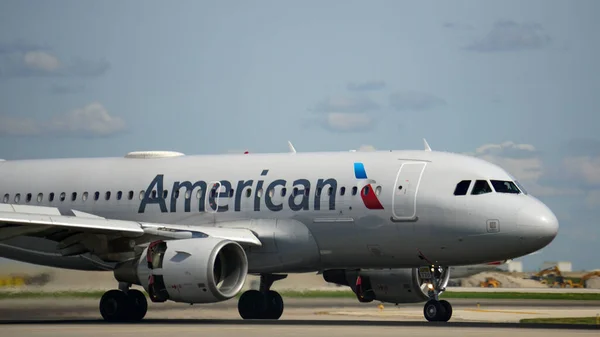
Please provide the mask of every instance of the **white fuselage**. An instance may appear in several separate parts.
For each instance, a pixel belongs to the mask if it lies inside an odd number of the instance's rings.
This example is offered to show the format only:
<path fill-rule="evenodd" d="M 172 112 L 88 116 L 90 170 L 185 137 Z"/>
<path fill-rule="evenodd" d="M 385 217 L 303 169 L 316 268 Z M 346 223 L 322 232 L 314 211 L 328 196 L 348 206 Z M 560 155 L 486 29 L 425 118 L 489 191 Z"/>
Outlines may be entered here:
<path fill-rule="evenodd" d="M 258 249 L 249 249 L 249 272 L 294 272 L 320 270 L 331 268 L 404 268 L 435 263 L 439 265 L 465 265 L 515 258 L 538 250 L 549 244 L 557 234 L 558 224 L 552 212 L 538 200 L 527 194 L 498 193 L 493 188 L 490 193 L 472 195 L 473 182 L 465 195 L 453 195 L 458 183 L 465 180 L 514 181 L 512 177 L 499 167 L 478 159 L 449 153 L 421 151 L 391 151 L 387 152 L 363 152 L 187 156 L 149 159 L 117 158 L 30 160 L 0 162 L 0 203 L 56 207 L 66 214 L 76 210 L 112 219 L 200 226 L 235 226 L 243 223 L 257 234 L 264 245 Z M 0 242 L 0 256 L 30 262 L 79 269 L 94 269 L 78 253 L 68 257 L 56 255 L 55 241 L 60 241 L 60 230 L 33 237 L 23 236 Z M 123 256 L 96 250 L 95 254 L 106 260 L 120 260 Z"/>

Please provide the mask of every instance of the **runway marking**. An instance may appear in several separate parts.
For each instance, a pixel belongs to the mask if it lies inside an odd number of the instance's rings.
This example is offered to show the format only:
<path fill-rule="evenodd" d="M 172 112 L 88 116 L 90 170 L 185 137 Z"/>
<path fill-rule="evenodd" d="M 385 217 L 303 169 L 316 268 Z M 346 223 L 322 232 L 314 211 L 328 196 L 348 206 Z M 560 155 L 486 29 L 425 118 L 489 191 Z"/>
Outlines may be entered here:
<path fill-rule="evenodd" d="M 519 314 L 524 314 L 537 315 L 542 313 L 536 312 L 519 311 L 499 310 L 498 310 L 478 309 L 462 309 L 463 311 L 478 312 L 497 313 Z"/>
<path fill-rule="evenodd" d="M 408 313 L 398 312 L 379 312 L 375 313 L 371 312 L 348 312 L 334 311 L 330 312 L 326 311 L 322 311 L 320 312 L 315 312 L 314 315 L 336 315 L 359 316 L 378 316 L 385 317 L 385 316 L 389 317 L 400 316 L 410 318 L 421 318 L 423 315 L 417 315 Z"/>

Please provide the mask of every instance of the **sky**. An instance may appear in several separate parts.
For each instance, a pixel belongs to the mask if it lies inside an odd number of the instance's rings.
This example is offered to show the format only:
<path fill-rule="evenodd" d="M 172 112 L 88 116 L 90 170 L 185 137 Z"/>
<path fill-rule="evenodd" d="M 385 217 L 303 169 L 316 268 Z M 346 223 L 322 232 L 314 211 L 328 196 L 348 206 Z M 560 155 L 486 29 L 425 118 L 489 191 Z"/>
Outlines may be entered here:
<path fill-rule="evenodd" d="M 465 153 L 497 163 L 519 179 L 530 193 L 549 205 L 560 220 L 560 232 L 555 241 L 541 252 L 523 259 L 525 269 L 535 270 L 545 261 L 571 261 L 575 270 L 600 268 L 596 244 L 600 236 L 600 113 L 600 73 L 599 2 L 594 0 L 462 1 L 341 1 L 262 1 L 149 1 L 52 1 L 8 0 L 0 1 L 0 159 L 119 156 L 137 150 L 169 150 L 192 154 L 287 151 L 288 139 L 300 151 L 422 149 L 424 137 L 434 150 Z"/>

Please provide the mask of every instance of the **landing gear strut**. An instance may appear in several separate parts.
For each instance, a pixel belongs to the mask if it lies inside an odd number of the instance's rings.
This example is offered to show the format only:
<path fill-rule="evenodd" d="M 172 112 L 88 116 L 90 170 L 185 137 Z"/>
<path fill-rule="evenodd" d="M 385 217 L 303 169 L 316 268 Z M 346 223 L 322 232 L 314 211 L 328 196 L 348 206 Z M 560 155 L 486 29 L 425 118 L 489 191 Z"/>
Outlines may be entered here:
<path fill-rule="evenodd" d="M 141 321 L 146 314 L 148 305 L 145 295 L 141 291 L 134 289 L 129 289 L 129 284 L 125 284 L 119 283 L 119 289 L 108 290 L 102 297 L 99 305 L 100 313 L 105 320 L 111 322 L 130 322 Z"/>
<path fill-rule="evenodd" d="M 429 298 L 424 307 L 424 316 L 429 321 L 438 321 L 445 322 L 449 321 L 452 315 L 452 306 L 447 300 L 439 300 L 438 295 L 445 290 L 442 275 L 443 270 L 442 267 L 432 265 L 429 270 L 429 275 L 425 278 L 431 280 L 428 284 L 428 294 Z"/>
<path fill-rule="evenodd" d="M 288 275 L 261 274 L 259 290 L 249 290 L 243 293 L 238 302 L 238 310 L 242 319 L 272 319 L 276 320 L 280 318 L 284 310 L 284 303 L 280 294 L 270 289 L 272 285 L 275 281 L 283 279 Z"/>

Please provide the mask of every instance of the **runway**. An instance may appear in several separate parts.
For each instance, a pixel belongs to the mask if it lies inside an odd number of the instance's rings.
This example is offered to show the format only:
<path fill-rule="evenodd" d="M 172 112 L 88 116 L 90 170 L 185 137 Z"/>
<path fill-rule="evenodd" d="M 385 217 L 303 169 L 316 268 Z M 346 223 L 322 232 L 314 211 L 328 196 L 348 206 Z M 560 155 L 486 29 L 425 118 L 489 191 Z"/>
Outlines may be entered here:
<path fill-rule="evenodd" d="M 107 324 L 102 321 L 98 311 L 98 301 L 91 299 L 58 299 L 12 300 L 0 300 L 0 326 L 2 336 L 102 336 L 113 333 L 123 336 L 145 334 L 175 334 L 179 337 L 190 336 L 261 336 L 270 335 L 293 336 L 391 336 L 431 336 L 438 333 L 447 336 L 506 336 L 510 334 L 520 336 L 597 336 L 600 326 L 527 325 L 516 323 L 522 318 L 541 317 L 594 316 L 600 313 L 600 301 L 507 300 L 476 300 L 456 299 L 451 301 L 454 311 L 452 320 L 447 323 L 427 323 L 422 314 L 422 304 L 415 304 L 398 306 L 390 305 L 379 308 L 377 303 L 364 304 L 350 299 L 287 299 L 285 312 L 279 321 L 242 321 L 237 314 L 237 302 L 233 300 L 214 304 L 191 306 L 177 303 L 149 304 L 148 314 L 143 322 L 135 324 Z"/>

